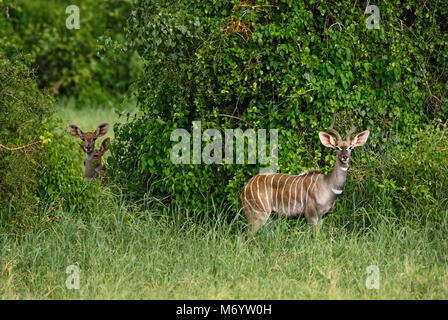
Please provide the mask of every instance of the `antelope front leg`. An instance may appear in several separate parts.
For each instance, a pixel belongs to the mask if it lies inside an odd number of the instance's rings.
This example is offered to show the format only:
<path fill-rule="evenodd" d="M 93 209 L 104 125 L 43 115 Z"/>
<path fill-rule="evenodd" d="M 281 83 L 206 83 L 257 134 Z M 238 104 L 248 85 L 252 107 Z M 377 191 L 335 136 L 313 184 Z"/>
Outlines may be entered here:
<path fill-rule="evenodd" d="M 312 229 L 313 233 L 313 237 L 316 236 L 317 236 L 319 228 L 318 225 L 318 218 L 316 212 L 313 207 L 307 207 L 306 211 L 305 216 L 309 224 Z"/>

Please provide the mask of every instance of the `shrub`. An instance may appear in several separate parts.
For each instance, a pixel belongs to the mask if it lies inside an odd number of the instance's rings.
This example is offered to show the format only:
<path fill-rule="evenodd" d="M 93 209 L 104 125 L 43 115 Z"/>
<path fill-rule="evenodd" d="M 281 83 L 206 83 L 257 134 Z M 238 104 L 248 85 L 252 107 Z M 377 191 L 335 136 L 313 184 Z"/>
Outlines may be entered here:
<path fill-rule="evenodd" d="M 72 137 L 66 132 L 66 128 L 61 126 L 61 121 L 53 116 L 53 101 L 47 93 L 38 89 L 34 74 L 29 68 L 23 57 L 19 56 L 11 60 L 5 57 L 0 51 L 0 189 L 0 224 L 12 229 L 19 227 L 29 227 L 30 220 L 36 212 L 45 212 L 36 208 L 46 206 L 60 205 L 64 208 L 69 208 L 81 211 L 87 209 L 99 192 L 100 182 L 85 184 L 82 177 L 82 159 L 80 153 L 73 152 L 79 148 Z"/>
<path fill-rule="evenodd" d="M 138 102 L 143 115 L 117 130 L 112 172 L 117 172 L 117 180 L 126 184 L 128 176 L 140 176 L 136 183 L 127 184 L 133 194 L 141 196 L 151 187 L 152 196 L 180 201 L 182 205 L 203 208 L 209 199 L 228 205 L 239 205 L 238 195 L 242 186 L 249 177 L 258 172 L 259 165 L 174 165 L 170 160 L 170 151 L 175 143 L 169 139 L 173 129 L 184 128 L 192 133 L 192 121 L 201 121 L 203 130 L 216 127 L 222 134 L 226 128 L 279 129 L 279 171 L 285 173 L 299 173 L 303 168 L 320 166 L 325 172 L 333 163 L 334 156 L 324 152 L 316 133 L 329 127 L 332 113 L 337 113 L 341 121 L 344 112 L 353 113 L 357 128 L 371 130 L 370 146 L 377 153 L 382 151 L 385 141 L 390 138 L 402 146 L 411 146 L 418 131 L 425 129 L 425 124 L 438 117 L 445 121 L 448 109 L 447 88 L 447 70 L 439 67 L 447 65 L 447 56 L 434 53 L 446 51 L 448 40 L 443 20 L 448 12 L 448 5 L 441 0 L 421 7 L 418 1 L 408 1 L 405 5 L 396 0 L 378 4 L 381 17 L 379 29 L 367 29 L 364 5 L 357 3 L 348 7 L 344 1 L 321 2 L 317 1 L 210 1 L 138 1 L 129 20 L 130 37 L 145 61 L 145 72 L 139 83 Z M 344 122 L 339 121 L 338 128 L 343 132 Z"/>
<path fill-rule="evenodd" d="M 39 90 L 33 73 L 27 66 L 22 57 L 17 57 L 11 60 L 5 57 L 0 50 L 0 144 L 4 145 L 0 149 L 0 215 L 2 224 L 13 219 L 20 221 L 22 217 L 31 214 L 38 202 L 36 195 L 38 184 L 36 177 L 41 166 L 44 153 L 42 135 L 46 128 L 45 121 L 51 114 L 51 98 L 45 93 Z M 7 150 L 6 148 L 25 146 L 30 144 L 34 145 L 18 150 Z"/>

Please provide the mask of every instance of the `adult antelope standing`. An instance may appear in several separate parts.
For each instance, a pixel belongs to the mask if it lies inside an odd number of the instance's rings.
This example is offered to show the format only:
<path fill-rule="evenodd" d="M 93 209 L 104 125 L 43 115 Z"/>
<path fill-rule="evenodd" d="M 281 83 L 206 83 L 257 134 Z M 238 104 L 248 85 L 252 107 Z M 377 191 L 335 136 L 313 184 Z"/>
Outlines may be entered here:
<path fill-rule="evenodd" d="M 319 219 L 323 217 L 333 206 L 337 197 L 342 193 L 345 185 L 351 152 L 353 148 L 364 145 L 370 135 L 368 130 L 361 132 L 351 140 L 351 136 L 356 130 L 349 115 L 350 128 L 344 140 L 334 128 L 335 116 L 328 130 L 334 135 L 335 139 L 328 133 L 319 132 L 320 141 L 325 146 L 336 150 L 336 162 L 334 167 L 327 176 L 315 170 L 297 175 L 273 174 L 259 174 L 251 178 L 243 188 L 241 198 L 244 211 L 248 218 L 250 232 L 254 233 L 266 222 L 272 212 L 276 212 L 285 216 L 293 218 L 304 215 L 311 226 L 316 227 Z"/>
<path fill-rule="evenodd" d="M 106 134 L 109 127 L 109 123 L 103 123 L 97 128 L 95 132 L 82 132 L 76 125 L 68 124 L 68 130 L 73 136 L 77 137 L 83 141 L 80 145 L 86 156 L 84 164 L 84 181 L 89 181 L 96 177 L 98 177 L 98 173 L 92 163 L 94 157 L 95 143 L 97 138 Z"/>

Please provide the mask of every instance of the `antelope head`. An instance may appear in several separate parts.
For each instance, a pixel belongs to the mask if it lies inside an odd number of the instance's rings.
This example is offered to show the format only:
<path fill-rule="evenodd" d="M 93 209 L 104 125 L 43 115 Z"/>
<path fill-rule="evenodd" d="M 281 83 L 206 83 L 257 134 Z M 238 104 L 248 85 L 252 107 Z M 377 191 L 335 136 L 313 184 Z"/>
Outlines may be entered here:
<path fill-rule="evenodd" d="M 103 123 L 93 132 L 82 132 L 76 125 L 68 124 L 68 130 L 73 136 L 77 137 L 83 141 L 80 145 L 82 149 L 88 156 L 92 157 L 95 147 L 95 142 L 97 138 L 106 134 L 109 127 L 109 123 Z"/>
<path fill-rule="evenodd" d="M 349 121 L 351 128 L 347 133 L 344 139 L 342 139 L 341 135 L 334 129 L 335 117 L 333 114 L 333 119 L 328 131 L 333 134 L 336 140 L 330 134 L 322 132 L 319 132 L 319 136 L 321 143 L 325 146 L 336 150 L 337 156 L 337 160 L 342 167 L 348 167 L 348 165 L 353 148 L 361 146 L 365 144 L 368 138 L 369 134 L 369 130 L 366 130 L 358 134 L 351 140 L 351 135 L 356 131 L 356 127 L 352 124 L 351 115 L 349 115 Z"/>

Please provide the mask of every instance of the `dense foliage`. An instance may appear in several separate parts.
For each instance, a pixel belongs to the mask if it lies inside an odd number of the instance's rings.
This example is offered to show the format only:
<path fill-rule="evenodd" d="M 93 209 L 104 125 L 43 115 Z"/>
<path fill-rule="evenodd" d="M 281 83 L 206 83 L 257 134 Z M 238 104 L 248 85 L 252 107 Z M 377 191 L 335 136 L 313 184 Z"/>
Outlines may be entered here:
<path fill-rule="evenodd" d="M 177 142 L 169 140 L 173 129 L 183 128 L 192 133 L 192 121 L 201 121 L 202 129 L 217 128 L 223 136 L 225 128 L 279 129 L 279 172 L 296 174 L 308 167 L 321 167 L 325 171 L 334 163 L 334 155 L 324 150 L 316 134 L 328 128 L 333 112 L 338 115 L 337 129 L 346 129 L 345 114 L 352 112 L 357 129 L 369 129 L 371 134 L 363 156 L 356 150 L 354 156 L 359 165 L 379 156 L 392 146 L 412 146 L 421 130 L 433 121 L 446 121 L 448 111 L 447 80 L 448 38 L 444 21 L 448 13 L 448 4 L 444 1 L 432 1 L 421 7 L 420 1 L 391 1 L 378 3 L 380 14 L 380 29 L 370 29 L 366 27 L 365 1 L 347 5 L 345 1 L 240 1 L 236 0 L 222 1 L 142 1 L 136 1 L 129 22 L 130 38 L 145 61 L 145 74 L 140 80 L 138 101 L 142 114 L 116 132 L 117 141 L 111 170 L 121 182 L 127 185 L 130 193 L 140 196 L 150 191 L 152 196 L 179 201 L 183 205 L 200 209 L 209 204 L 205 199 L 238 206 L 239 190 L 251 175 L 257 173 L 260 165 L 197 165 L 175 165 L 170 160 L 170 151 Z"/>
<path fill-rule="evenodd" d="M 38 186 L 37 173 L 44 157 L 41 137 L 44 130 L 42 124 L 51 112 L 51 101 L 48 95 L 39 91 L 32 73 L 20 57 L 10 60 L 4 57 L 0 51 L 0 145 L 0 194 L 0 213 L 2 223 L 11 214 L 25 212 L 29 214 L 34 208 L 38 201 L 36 191 Z M 14 148 L 19 148 L 28 145 L 28 147 L 15 150 Z"/>
<path fill-rule="evenodd" d="M 47 92 L 39 90 L 35 75 L 20 55 L 10 60 L 0 52 L 0 225 L 14 228 L 18 226 L 27 226 L 38 208 L 59 205 L 72 208 L 85 208 L 88 204 L 88 200 L 94 199 L 98 189 L 98 184 L 83 184 L 81 168 L 82 160 L 79 153 L 73 152 L 78 149 L 72 138 L 66 133 L 65 128 L 61 128 L 60 120 L 53 117 L 53 100 Z"/>
<path fill-rule="evenodd" d="M 35 0 L 31 1 L 23 0 L 1 0 L 0 5 L 0 46 L 4 48 L 9 58 L 20 52 L 25 52 L 37 72 L 39 88 L 48 88 L 51 95 L 61 94 L 77 99 L 80 106 L 104 105 L 110 103 L 127 91 L 130 85 L 134 80 L 140 68 L 138 55 L 132 52 L 121 50 L 126 43 L 124 32 L 124 26 L 131 7 L 131 0 L 112 0 L 108 1 L 82 0 L 74 2 L 69 0 Z M 67 29 L 66 20 L 72 23 L 70 16 L 73 11 L 66 12 L 67 7 L 73 4 L 77 5 L 79 12 L 80 24 L 78 29 Z"/>

